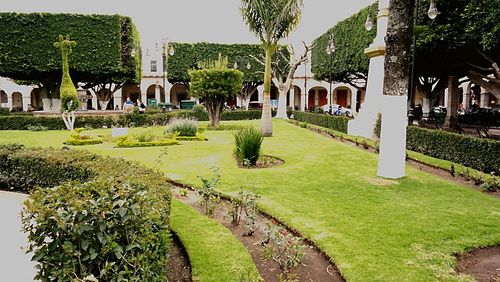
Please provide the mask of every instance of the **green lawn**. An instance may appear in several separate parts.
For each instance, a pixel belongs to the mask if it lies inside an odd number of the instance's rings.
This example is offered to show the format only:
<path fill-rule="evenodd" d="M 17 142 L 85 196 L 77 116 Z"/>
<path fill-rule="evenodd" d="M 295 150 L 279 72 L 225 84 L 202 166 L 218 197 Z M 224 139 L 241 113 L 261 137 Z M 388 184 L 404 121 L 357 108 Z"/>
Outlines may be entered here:
<path fill-rule="evenodd" d="M 332 258 L 348 281 L 411 281 L 456 280 L 453 271 L 454 262 L 453 253 L 462 252 L 473 247 L 500 244 L 500 200 L 468 188 L 447 182 L 431 175 L 409 167 L 405 179 L 395 181 L 376 178 L 377 155 L 319 135 L 279 120 L 274 122 L 274 137 L 264 139 L 264 152 L 284 159 L 286 164 L 278 168 L 245 170 L 238 168 L 232 156 L 233 144 L 232 132 L 205 132 L 208 142 L 193 142 L 170 147 L 161 167 L 168 177 L 190 184 L 199 185 L 198 175 L 208 176 L 210 165 L 221 167 L 222 183 L 220 190 L 226 193 L 235 193 L 242 185 L 253 186 L 262 197 L 260 207 L 298 230 L 315 242 Z M 68 133 L 64 132 L 45 132 L 37 133 L 14 131 L 0 131 L 0 142 L 19 142 L 29 145 L 47 145 L 60 146 Z M 137 160 L 153 166 L 161 149 L 157 148 L 112 149 L 112 143 L 85 147 L 96 152 Z M 99 130 L 92 133 L 110 132 L 110 130 Z"/>
<path fill-rule="evenodd" d="M 215 282 L 222 281 L 259 281 L 260 277 L 255 265 L 250 255 L 241 242 L 236 239 L 229 230 L 217 222 L 202 215 L 191 207 L 177 200 L 173 199 L 172 203 L 171 226 L 179 237 L 188 254 L 191 265 L 193 281 Z"/>

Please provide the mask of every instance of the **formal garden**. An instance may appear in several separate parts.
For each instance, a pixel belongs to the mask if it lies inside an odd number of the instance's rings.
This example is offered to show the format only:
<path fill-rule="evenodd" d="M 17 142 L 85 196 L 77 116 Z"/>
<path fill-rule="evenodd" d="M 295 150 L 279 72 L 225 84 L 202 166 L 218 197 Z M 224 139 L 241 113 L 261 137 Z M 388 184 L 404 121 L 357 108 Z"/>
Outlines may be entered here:
<path fill-rule="evenodd" d="M 121 16 L 0 13 L 0 22 L 7 20 L 27 34 L 0 30 L 0 44 L 10 38 L 21 51 L 4 52 L 8 43 L 0 46 L 0 74 L 23 84 L 37 82 L 53 114 L 19 113 L 0 107 L 0 204 L 3 208 L 0 219 L 5 237 L 0 242 L 0 280 L 17 281 L 412 281 L 495 281 L 500 278 L 500 142 L 496 139 L 457 133 L 451 126 L 443 129 L 408 124 L 406 115 L 398 116 L 402 109 L 378 109 L 370 129 L 371 138 L 348 134 L 353 116 L 332 115 L 287 107 L 287 92 L 291 89 L 294 73 L 311 51 L 318 80 L 338 80 L 367 88 L 368 59 L 362 51 L 373 39 L 371 5 L 336 26 L 309 45 L 304 43 L 305 53 L 296 59 L 294 51 L 278 43 L 298 26 L 303 2 L 297 0 L 273 1 L 241 0 L 242 19 L 261 42 L 257 44 L 174 43 L 168 74 L 162 78 L 187 85 L 197 104 L 193 109 L 171 110 L 155 106 L 142 107 L 140 103 L 112 116 L 103 111 L 83 115 L 77 88 L 100 89 L 99 104 L 105 110 L 114 91 L 141 79 L 139 36 L 131 18 Z M 394 21 L 388 23 L 384 95 L 391 106 L 395 97 L 407 104 L 410 57 L 401 55 L 411 49 L 411 32 L 401 32 Z M 413 31 L 413 8 L 403 1 L 392 0 L 391 12 Z M 48 28 L 37 52 L 22 44 L 30 34 L 32 25 Z M 250 98 L 259 85 L 263 86 L 262 109 L 247 109 Z M 333 47 L 334 37 L 359 38 L 351 55 L 341 43 Z M 248 104 L 240 109 L 228 109 L 227 102 L 238 97 Z M 110 48 L 103 53 L 85 42 L 91 37 Z M 271 82 L 278 87 L 278 106 L 271 108 Z M 365 22 L 366 30 L 351 33 L 349 28 Z M 400 176 L 386 175 L 387 167 L 403 171 Z M 380 1 L 380 19 L 386 17 L 384 8 L 390 1 Z M 81 26 L 86 28 L 72 34 L 68 26 Z M 480 42 L 498 49 L 489 37 Z M 419 75 L 438 75 L 417 67 Z M 12 62 L 25 60 L 32 62 L 18 67 Z M 51 49 L 45 57 L 37 53 Z M 256 62 L 244 66 L 249 57 Z M 350 64 L 340 59 L 352 58 Z"/>

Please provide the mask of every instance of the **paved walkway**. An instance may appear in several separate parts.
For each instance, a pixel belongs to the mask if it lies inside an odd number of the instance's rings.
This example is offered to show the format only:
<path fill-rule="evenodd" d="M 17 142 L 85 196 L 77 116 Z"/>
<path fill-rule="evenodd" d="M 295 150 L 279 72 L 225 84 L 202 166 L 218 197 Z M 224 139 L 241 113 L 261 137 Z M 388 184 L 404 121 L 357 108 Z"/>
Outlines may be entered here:
<path fill-rule="evenodd" d="M 35 263 L 30 261 L 31 255 L 25 254 L 21 248 L 27 247 L 27 235 L 21 232 L 21 227 L 20 212 L 22 208 L 22 204 L 27 196 L 22 194 L 0 191 L 0 277 L 0 281 L 8 281 L 23 282 L 34 281 L 34 277 L 36 272 L 34 268 Z"/>

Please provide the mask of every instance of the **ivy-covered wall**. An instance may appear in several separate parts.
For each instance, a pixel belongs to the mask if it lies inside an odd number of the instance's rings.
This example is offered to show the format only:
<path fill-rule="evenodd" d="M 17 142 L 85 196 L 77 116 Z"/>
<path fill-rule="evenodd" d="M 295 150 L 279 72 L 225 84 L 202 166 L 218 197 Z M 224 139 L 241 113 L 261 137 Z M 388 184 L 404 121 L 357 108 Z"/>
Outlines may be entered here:
<path fill-rule="evenodd" d="M 244 82 L 258 82 L 262 83 L 263 80 L 264 66 L 251 57 L 251 55 L 260 59 L 264 54 L 263 48 L 256 44 L 223 44 L 200 42 L 202 43 L 182 43 L 174 42 L 169 44 L 169 48 L 172 47 L 175 51 L 173 56 L 168 55 L 168 66 L 167 77 L 170 83 L 186 83 L 190 81 L 190 77 L 188 73 L 189 69 L 196 69 L 198 62 L 218 59 L 220 53 L 228 58 L 228 67 L 233 68 L 235 62 L 238 62 L 238 69 L 244 73 Z M 282 48 L 281 51 L 287 59 L 290 55 L 287 48 Z M 250 63 L 251 68 L 247 69 L 247 63 Z"/>
<path fill-rule="evenodd" d="M 376 3 L 373 6 L 365 8 L 348 18 L 340 22 L 315 40 L 316 44 L 312 51 L 312 69 L 315 79 L 320 80 L 328 80 L 331 73 L 333 81 L 346 82 L 349 77 L 360 73 L 366 75 L 368 74 L 369 59 L 364 53 L 364 49 L 370 45 L 375 37 L 376 33 Z M 330 57 L 326 52 L 328 41 L 328 36 L 333 33 L 334 43 L 336 50 L 332 56 L 330 65 Z M 364 26 L 369 11 L 375 25 L 371 31 L 367 31 Z"/>
<path fill-rule="evenodd" d="M 29 14 L 7 13 L 0 13 L 0 66 L 0 75 L 20 80 L 41 81 L 50 80 L 56 73 L 60 78 L 61 67 L 60 52 L 52 46 L 57 40 L 59 35 L 67 35 L 77 43 L 70 58 L 71 74 L 75 81 L 90 81 L 112 76 L 116 77 L 125 76 L 136 83 L 140 77 L 140 41 L 139 36 L 131 19 L 118 15 L 88 15 L 35 13 Z"/>

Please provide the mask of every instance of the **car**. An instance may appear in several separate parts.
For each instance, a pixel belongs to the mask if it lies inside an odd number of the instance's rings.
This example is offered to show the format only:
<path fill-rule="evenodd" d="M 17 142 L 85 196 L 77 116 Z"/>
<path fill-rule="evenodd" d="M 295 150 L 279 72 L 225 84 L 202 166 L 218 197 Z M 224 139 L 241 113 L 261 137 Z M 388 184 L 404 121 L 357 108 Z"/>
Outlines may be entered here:
<path fill-rule="evenodd" d="M 321 107 L 321 108 L 324 112 L 328 114 L 339 115 L 352 116 L 351 110 L 349 108 L 341 107 L 340 110 L 340 114 L 338 113 L 339 105 L 337 104 L 332 104 L 331 107 L 332 111 L 330 114 L 330 105 L 327 104 Z"/>

